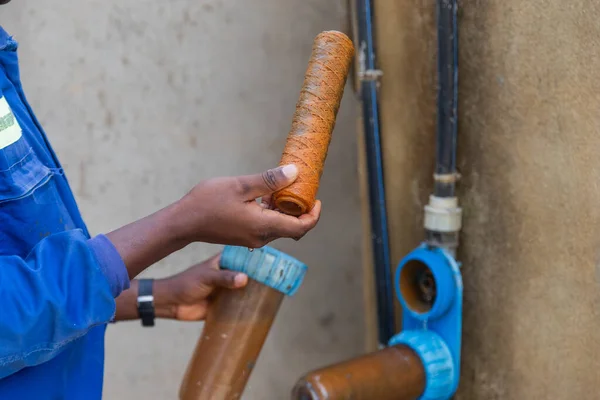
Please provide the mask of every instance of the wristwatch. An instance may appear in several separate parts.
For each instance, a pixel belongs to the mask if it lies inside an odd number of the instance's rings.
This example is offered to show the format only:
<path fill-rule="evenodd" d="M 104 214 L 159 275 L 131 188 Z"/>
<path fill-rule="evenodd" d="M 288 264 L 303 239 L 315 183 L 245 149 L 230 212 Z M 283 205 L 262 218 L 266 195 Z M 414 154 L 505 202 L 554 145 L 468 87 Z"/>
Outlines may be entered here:
<path fill-rule="evenodd" d="M 151 327 L 155 325 L 154 321 L 155 317 L 155 313 L 153 291 L 153 279 L 140 279 L 138 283 L 138 292 L 137 303 L 138 313 L 141 319 L 142 326 L 147 327 Z"/>

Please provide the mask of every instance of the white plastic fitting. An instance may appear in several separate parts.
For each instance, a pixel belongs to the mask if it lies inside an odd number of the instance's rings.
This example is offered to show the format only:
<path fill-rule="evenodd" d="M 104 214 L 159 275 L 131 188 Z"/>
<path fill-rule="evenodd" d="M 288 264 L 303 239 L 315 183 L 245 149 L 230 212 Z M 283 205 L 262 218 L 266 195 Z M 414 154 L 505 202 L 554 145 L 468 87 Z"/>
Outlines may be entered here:
<path fill-rule="evenodd" d="M 425 229 L 436 232 L 442 232 L 447 233 L 460 231 L 462 224 L 462 210 L 458 205 L 458 199 L 455 197 L 444 198 L 431 195 L 429 199 L 429 204 L 424 207 L 425 214 L 424 223 Z"/>

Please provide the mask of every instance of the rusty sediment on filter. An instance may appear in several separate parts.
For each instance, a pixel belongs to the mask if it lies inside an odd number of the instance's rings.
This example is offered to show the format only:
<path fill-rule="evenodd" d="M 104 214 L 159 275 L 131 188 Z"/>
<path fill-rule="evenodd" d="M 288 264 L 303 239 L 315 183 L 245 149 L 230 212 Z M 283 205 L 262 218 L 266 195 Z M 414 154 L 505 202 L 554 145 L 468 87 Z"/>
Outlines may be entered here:
<path fill-rule="evenodd" d="M 414 400 L 420 397 L 425 389 L 425 372 L 419 356 L 411 349 L 403 345 L 397 345 L 309 373 L 298 381 L 292 392 L 292 400 L 343 400 L 347 399 L 358 400 Z"/>
<path fill-rule="evenodd" d="M 240 399 L 264 343 L 281 304 L 284 294 L 267 286 L 250 279 L 245 288 L 232 290 L 225 289 L 219 292 L 209 310 L 203 330 L 183 380 L 179 395 L 181 400 L 233 400 Z"/>
<path fill-rule="evenodd" d="M 327 31 L 319 34 L 315 39 L 305 78 L 281 160 L 279 165 L 295 164 L 299 170 L 298 178 L 292 185 L 274 194 L 275 206 L 284 213 L 297 216 L 310 211 L 314 205 L 337 114 L 354 53 L 353 43 L 345 34 L 335 31 Z"/>

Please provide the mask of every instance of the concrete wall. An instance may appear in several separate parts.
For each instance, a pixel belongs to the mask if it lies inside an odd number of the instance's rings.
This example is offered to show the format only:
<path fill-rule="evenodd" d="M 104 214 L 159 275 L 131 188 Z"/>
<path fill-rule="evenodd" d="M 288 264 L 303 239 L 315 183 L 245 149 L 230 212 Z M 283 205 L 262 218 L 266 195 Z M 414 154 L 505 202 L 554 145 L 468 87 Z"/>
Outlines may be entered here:
<path fill-rule="evenodd" d="M 600 4 L 585 0 L 483 0 L 462 2 L 460 12 L 460 46 L 459 167 L 463 176 L 459 192 L 464 210 L 464 229 L 459 257 L 463 263 L 465 290 L 462 379 L 457 399 L 597 399 L 600 392 L 600 213 L 600 157 L 600 40 Z M 393 256 L 397 260 L 422 239 L 422 209 L 432 184 L 435 107 L 435 0 L 411 0 L 400 2 L 375 2 L 380 66 L 384 72 L 382 84 L 382 119 Z"/>
<path fill-rule="evenodd" d="M 0 23 L 20 41 L 23 80 L 30 100 L 62 160 L 91 231 L 104 232 L 145 215 L 178 198 L 199 181 L 212 176 L 258 172 L 278 163 L 296 102 L 314 36 L 321 30 L 341 28 L 344 18 L 341 2 L 260 0 L 254 1 L 169 1 L 125 0 L 50 1 L 18 0 L 0 8 Z M 283 241 L 275 245 L 302 259 L 312 268 L 301 291 L 284 304 L 249 385 L 245 398 L 263 400 L 286 398 L 296 378 L 307 370 L 354 355 L 363 349 L 363 328 L 360 256 L 360 218 L 356 164 L 355 104 L 349 90 L 340 112 L 320 192 L 325 207 L 319 227 L 299 243 Z M 117 324 L 108 330 L 105 398 L 113 400 L 130 398 L 173 399 L 202 325 L 160 321 L 155 329 L 143 329 L 136 323 Z M 151 268 L 149 274 L 156 277 L 173 273 L 211 255 L 219 248 L 196 244 Z"/>

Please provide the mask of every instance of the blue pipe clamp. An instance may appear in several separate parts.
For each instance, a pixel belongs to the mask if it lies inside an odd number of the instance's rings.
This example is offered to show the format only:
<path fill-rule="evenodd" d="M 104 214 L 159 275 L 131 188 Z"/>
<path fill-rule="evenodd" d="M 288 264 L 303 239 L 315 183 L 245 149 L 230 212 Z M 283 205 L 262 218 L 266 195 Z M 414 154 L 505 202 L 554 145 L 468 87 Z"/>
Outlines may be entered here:
<path fill-rule="evenodd" d="M 395 275 L 395 290 L 402 307 L 403 315 L 402 320 L 403 330 L 389 341 L 390 346 L 402 344 L 409 347 L 418 354 L 424 366 L 426 378 L 426 387 L 419 400 L 447 400 L 457 391 L 460 374 L 460 365 L 463 285 L 458 263 L 448 252 L 441 248 L 433 248 L 426 245 L 422 245 L 410 253 L 400 262 Z M 430 273 L 435 286 L 435 294 L 431 303 L 419 298 L 419 274 Z"/>

